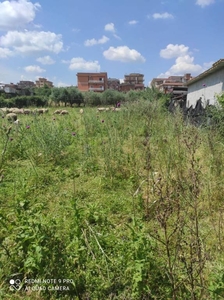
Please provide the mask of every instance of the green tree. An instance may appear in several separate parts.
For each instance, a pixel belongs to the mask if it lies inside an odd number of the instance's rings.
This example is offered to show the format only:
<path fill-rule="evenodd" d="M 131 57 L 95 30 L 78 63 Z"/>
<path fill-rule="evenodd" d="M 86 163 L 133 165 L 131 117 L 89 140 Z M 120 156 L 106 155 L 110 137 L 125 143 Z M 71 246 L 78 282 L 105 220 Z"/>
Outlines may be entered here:
<path fill-rule="evenodd" d="M 51 91 L 50 100 L 52 100 L 56 105 L 60 105 L 60 88 L 56 87 L 53 87 Z"/>
<path fill-rule="evenodd" d="M 68 91 L 66 87 L 61 87 L 60 89 L 59 87 L 60 95 L 59 93 L 59 98 L 62 103 L 64 103 L 64 106 L 67 106 L 67 104 L 69 101 L 69 95 Z"/>
<path fill-rule="evenodd" d="M 42 97 L 46 97 L 48 98 L 50 96 L 51 92 L 51 88 L 45 84 L 44 87 L 37 88 L 36 87 L 34 91 L 35 95 L 42 96 Z"/>
<path fill-rule="evenodd" d="M 71 107 L 73 104 L 77 104 L 79 107 L 83 102 L 84 104 L 84 98 L 82 93 L 75 87 L 69 87 L 68 89 L 67 87 L 68 95 L 68 101 Z"/>
<path fill-rule="evenodd" d="M 92 106 L 97 106 L 102 104 L 102 98 L 101 94 L 96 92 L 91 91 L 89 92 L 85 92 L 84 96 L 84 100 L 87 105 Z"/>

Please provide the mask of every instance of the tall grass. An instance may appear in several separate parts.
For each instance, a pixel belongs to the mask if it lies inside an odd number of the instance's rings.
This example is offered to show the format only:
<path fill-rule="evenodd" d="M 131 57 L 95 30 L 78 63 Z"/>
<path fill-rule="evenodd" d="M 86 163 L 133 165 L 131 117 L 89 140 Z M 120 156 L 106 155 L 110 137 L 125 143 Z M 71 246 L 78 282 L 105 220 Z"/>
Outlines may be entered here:
<path fill-rule="evenodd" d="M 2 299 L 182 299 L 220 299 L 224 295 L 223 276 L 223 230 L 224 226 L 223 207 L 223 142 L 216 132 L 186 124 L 180 114 L 171 115 L 162 108 L 158 101 L 139 101 L 122 107 L 122 111 L 98 113 L 94 108 L 84 108 L 84 114 L 79 114 L 78 110 L 69 108 L 70 115 L 53 117 L 51 111 L 46 115 L 36 117 L 32 116 L 21 116 L 21 125 L 10 124 L 4 119 L 0 120 L 1 135 L 0 144 L 1 155 L 0 182 L 1 225 L 0 230 L 0 291 Z M 49 290 L 49 284 L 41 291 L 35 291 L 36 285 L 25 283 L 25 279 L 50 279 L 70 279 L 74 283 L 65 284 L 70 290 Z M 17 290 L 10 290 L 10 279 L 21 279 L 21 288 Z"/>

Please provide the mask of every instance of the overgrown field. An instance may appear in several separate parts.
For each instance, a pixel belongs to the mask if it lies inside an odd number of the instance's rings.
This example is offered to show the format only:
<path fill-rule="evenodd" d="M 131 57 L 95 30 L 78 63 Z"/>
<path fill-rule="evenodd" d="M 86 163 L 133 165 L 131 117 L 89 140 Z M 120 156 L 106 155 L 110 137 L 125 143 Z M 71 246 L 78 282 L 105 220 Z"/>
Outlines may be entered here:
<path fill-rule="evenodd" d="M 161 109 L 157 102 L 142 101 L 121 106 L 121 111 L 97 113 L 96 108 L 84 108 L 84 113 L 80 115 L 79 108 L 69 108 L 69 115 L 55 116 L 51 107 L 48 114 L 37 116 L 31 115 L 19 117 L 21 125 L 11 124 L 3 117 L 0 121 L 0 291 L 0 299 L 75 299 L 88 300 L 121 299 L 125 300 L 146 299 L 222 299 L 224 295 L 224 169 L 224 142 L 213 129 L 197 128 L 185 123 L 180 114 L 172 115 Z M 22 282 L 16 285 L 18 279 Z M 54 281 L 45 283 L 50 279 Z"/>

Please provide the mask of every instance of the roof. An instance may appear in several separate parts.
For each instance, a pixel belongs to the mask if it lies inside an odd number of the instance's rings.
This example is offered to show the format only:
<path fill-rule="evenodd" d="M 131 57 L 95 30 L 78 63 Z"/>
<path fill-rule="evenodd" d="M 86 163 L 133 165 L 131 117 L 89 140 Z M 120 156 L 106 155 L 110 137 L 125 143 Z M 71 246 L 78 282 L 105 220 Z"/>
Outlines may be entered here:
<path fill-rule="evenodd" d="M 211 68 L 210 68 L 204 72 L 193 78 L 186 83 L 188 86 L 200 80 L 201 79 L 202 79 L 215 72 L 222 68 L 224 68 L 224 59 L 221 59 L 219 60 L 213 64 Z"/>
<path fill-rule="evenodd" d="M 144 76 L 144 74 L 138 73 L 129 73 L 131 74 L 126 74 L 125 77 L 134 76 Z"/>
<path fill-rule="evenodd" d="M 79 72 L 75 75 L 79 76 L 77 75 L 98 75 L 103 74 L 107 75 L 107 72 Z"/>
<path fill-rule="evenodd" d="M 161 85 L 162 86 L 183 86 L 183 88 L 186 84 L 182 82 L 166 82 Z"/>

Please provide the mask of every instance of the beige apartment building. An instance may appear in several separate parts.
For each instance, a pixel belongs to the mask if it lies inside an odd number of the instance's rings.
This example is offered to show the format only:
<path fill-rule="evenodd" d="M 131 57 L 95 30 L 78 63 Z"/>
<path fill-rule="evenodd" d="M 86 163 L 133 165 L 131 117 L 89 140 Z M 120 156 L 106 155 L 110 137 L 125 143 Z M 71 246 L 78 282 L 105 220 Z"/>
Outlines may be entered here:
<path fill-rule="evenodd" d="M 50 88 L 54 87 L 53 86 L 53 82 L 49 81 L 45 78 L 38 78 L 40 79 L 36 81 L 36 86 L 37 88 L 44 87 L 46 85 Z"/>
<path fill-rule="evenodd" d="M 78 88 L 81 92 L 90 91 L 98 92 L 102 92 L 106 90 L 108 86 L 107 80 L 107 72 L 101 72 L 97 73 L 77 73 L 77 76 Z"/>

